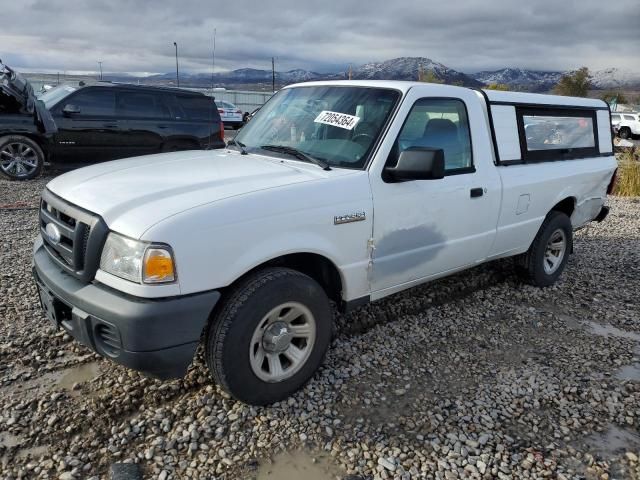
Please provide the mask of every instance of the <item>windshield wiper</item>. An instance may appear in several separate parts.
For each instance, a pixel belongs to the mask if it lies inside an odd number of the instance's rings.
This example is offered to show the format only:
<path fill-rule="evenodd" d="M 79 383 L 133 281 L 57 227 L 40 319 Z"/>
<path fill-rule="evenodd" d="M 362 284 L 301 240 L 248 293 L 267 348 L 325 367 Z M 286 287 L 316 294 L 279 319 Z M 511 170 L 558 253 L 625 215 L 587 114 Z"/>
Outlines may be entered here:
<path fill-rule="evenodd" d="M 263 145 L 259 148 L 276 152 L 289 154 L 299 159 L 316 165 L 327 171 L 332 170 L 328 163 L 323 160 L 309 155 L 293 147 L 281 145 Z"/>
<path fill-rule="evenodd" d="M 234 138 L 227 143 L 227 146 L 232 144 L 238 146 L 240 150 L 242 155 L 247 155 L 248 153 L 245 148 L 245 144 L 242 144 L 244 143 L 238 141 Z"/>

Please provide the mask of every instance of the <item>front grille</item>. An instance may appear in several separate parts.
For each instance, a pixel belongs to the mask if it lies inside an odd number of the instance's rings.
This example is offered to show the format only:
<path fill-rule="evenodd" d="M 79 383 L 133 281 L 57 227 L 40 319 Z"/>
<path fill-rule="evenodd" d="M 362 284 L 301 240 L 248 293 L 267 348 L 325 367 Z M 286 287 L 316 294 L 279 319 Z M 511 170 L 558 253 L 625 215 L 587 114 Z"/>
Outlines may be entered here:
<path fill-rule="evenodd" d="M 84 244 L 90 233 L 91 227 L 65 213 L 43 199 L 41 202 L 40 219 L 41 232 L 49 250 L 53 252 L 56 258 L 64 262 L 67 266 L 75 271 L 83 270 L 86 252 Z M 47 232 L 47 228 L 50 224 L 55 225 L 60 233 L 60 237 L 58 241 L 53 241 Z"/>
<path fill-rule="evenodd" d="M 106 225 L 99 217 L 69 203 L 45 189 L 42 195 L 40 210 L 40 228 L 45 248 L 52 258 L 66 270 L 78 278 L 88 281 L 92 279 L 98 267 L 100 251 L 107 233 Z M 56 230 L 59 234 L 59 239 L 47 232 L 47 226 L 50 230 Z"/>

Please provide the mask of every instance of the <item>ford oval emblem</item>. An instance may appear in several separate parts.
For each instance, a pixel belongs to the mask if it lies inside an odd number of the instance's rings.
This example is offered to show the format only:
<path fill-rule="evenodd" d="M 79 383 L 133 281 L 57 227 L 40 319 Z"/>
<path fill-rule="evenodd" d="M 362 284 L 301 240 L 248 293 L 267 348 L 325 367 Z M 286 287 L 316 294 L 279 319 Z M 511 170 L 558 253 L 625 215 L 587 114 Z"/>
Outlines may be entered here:
<path fill-rule="evenodd" d="M 52 223 L 48 223 L 45 228 L 45 232 L 47 236 L 51 243 L 56 244 L 60 242 L 61 238 L 61 234 L 59 229 L 56 225 Z"/>

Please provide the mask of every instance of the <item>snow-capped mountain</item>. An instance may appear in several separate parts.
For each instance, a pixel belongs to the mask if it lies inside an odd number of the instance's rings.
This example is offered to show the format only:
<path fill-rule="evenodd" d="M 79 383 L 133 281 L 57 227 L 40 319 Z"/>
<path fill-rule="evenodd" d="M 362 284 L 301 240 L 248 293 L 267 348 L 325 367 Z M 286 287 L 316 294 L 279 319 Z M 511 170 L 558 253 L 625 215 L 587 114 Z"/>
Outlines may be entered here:
<path fill-rule="evenodd" d="M 357 79 L 381 79 L 404 80 L 417 80 L 421 68 L 424 73 L 431 72 L 438 79 L 450 84 L 458 83 L 467 86 L 481 86 L 481 83 L 461 72 L 452 69 L 441 63 L 437 62 L 425 57 L 401 57 L 381 62 L 372 62 L 356 67 L 352 71 L 352 78 Z M 343 79 L 346 75 L 343 71 L 339 76 Z"/>
<path fill-rule="evenodd" d="M 570 72 L 528 70 L 519 68 L 506 68 L 499 70 L 477 72 L 469 76 L 486 85 L 493 83 L 505 84 L 515 89 L 537 92 L 549 91 L 556 85 L 562 76 Z M 601 70 L 591 71 L 591 84 L 594 89 L 612 89 L 640 87 L 640 72 L 634 72 L 627 69 L 610 68 Z"/>
<path fill-rule="evenodd" d="M 553 71 L 530 70 L 519 68 L 508 68 L 492 71 L 483 71 L 471 74 L 466 74 L 450 68 L 443 64 L 424 57 L 402 57 L 380 62 L 371 62 L 352 68 L 352 79 L 363 79 L 417 80 L 421 69 L 424 75 L 432 74 L 443 83 L 479 87 L 493 83 L 505 84 L 515 90 L 538 92 L 546 92 L 552 89 L 566 72 Z M 634 72 L 628 69 L 610 68 L 591 72 L 593 88 L 600 89 L 640 88 L 640 72 Z M 213 81 L 217 85 L 228 86 L 258 84 L 271 84 L 272 78 L 271 70 L 247 68 L 215 73 Z M 346 71 L 335 73 L 319 73 L 302 69 L 275 72 L 275 81 L 278 86 L 314 80 L 345 79 L 349 76 Z M 181 86 L 205 87 L 211 85 L 211 73 L 196 73 L 180 72 Z M 137 77 L 143 83 L 164 83 L 175 80 L 175 74 L 171 72 L 165 74 Z M 109 75 L 105 77 L 111 80 L 130 81 L 135 77 Z"/>
<path fill-rule="evenodd" d="M 614 89 L 621 88 L 640 87 L 640 72 L 636 71 L 635 72 L 628 69 L 608 68 L 591 72 L 591 82 L 594 88 L 603 89 Z"/>
<path fill-rule="evenodd" d="M 219 84 L 223 83 L 234 84 L 271 83 L 272 79 L 272 71 L 259 69 L 246 68 L 225 72 L 218 72 L 214 74 L 214 83 Z M 301 69 L 295 69 L 289 71 L 279 72 L 275 72 L 276 82 L 280 84 L 287 84 L 308 81 L 323 78 L 323 75 L 314 72 Z M 180 72 L 181 84 L 199 86 L 208 86 L 211 82 L 211 73 L 196 73 Z M 147 77 L 147 80 L 171 80 L 175 79 L 175 73 L 171 72 L 165 74 L 155 75 Z M 109 76 L 108 79 L 118 79 L 114 76 Z"/>
<path fill-rule="evenodd" d="M 552 89 L 557 83 L 562 76 L 564 72 L 550 71 L 527 70 L 519 68 L 506 68 L 494 71 L 483 71 L 472 74 L 469 76 L 486 85 L 494 83 L 501 84 L 505 84 L 513 88 L 531 91 L 546 91 Z"/>

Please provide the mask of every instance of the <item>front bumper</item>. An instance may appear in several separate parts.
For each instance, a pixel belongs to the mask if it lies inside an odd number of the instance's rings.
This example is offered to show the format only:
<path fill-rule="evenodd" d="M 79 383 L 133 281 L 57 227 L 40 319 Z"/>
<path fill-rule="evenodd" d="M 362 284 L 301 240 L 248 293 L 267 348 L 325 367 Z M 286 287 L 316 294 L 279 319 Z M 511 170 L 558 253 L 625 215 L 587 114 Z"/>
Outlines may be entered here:
<path fill-rule="evenodd" d="M 34 276 L 40 290 L 43 307 L 54 312 L 49 317 L 78 341 L 101 355 L 129 368 L 135 369 L 160 379 L 177 378 L 184 376 L 192 360 L 203 330 L 206 326 L 211 312 L 220 297 L 220 293 L 216 291 L 163 299 L 149 299 L 133 297 L 100 284 L 85 283 L 75 278 L 60 268 L 41 245 L 34 252 Z"/>

